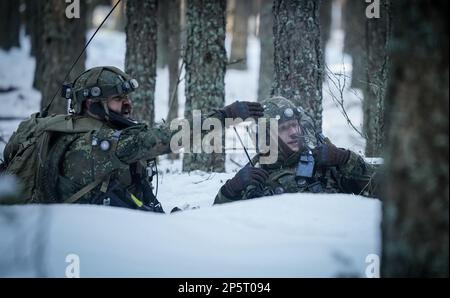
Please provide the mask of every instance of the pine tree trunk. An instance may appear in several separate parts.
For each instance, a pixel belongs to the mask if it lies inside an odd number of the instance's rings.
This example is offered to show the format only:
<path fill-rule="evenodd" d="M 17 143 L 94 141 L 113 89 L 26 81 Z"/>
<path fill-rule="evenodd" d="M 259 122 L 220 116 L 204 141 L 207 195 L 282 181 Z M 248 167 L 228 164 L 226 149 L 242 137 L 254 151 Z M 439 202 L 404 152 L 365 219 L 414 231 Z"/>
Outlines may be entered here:
<path fill-rule="evenodd" d="M 41 23 L 40 13 L 42 13 L 41 5 L 42 5 L 41 0 L 25 0 L 26 8 L 25 13 L 26 33 L 29 35 L 31 47 L 30 52 L 31 56 L 36 56 L 36 52 L 38 47 L 37 45 L 39 40 Z M 32 85 L 36 88 L 35 80 Z"/>
<path fill-rule="evenodd" d="M 327 79 L 326 78 L 326 66 L 325 68 L 326 63 L 325 58 L 326 46 L 328 41 L 330 37 L 331 28 L 332 14 L 332 0 L 321 0 L 319 9 L 320 25 L 321 45 L 323 53 L 322 58 L 322 64 L 324 69 L 323 76 L 323 80 Z"/>
<path fill-rule="evenodd" d="M 45 108 L 56 93 L 56 96 L 50 108 L 49 113 L 64 114 L 67 112 L 67 104 L 65 100 L 61 98 L 57 91 L 63 83 L 63 79 L 68 72 L 72 64 L 81 52 L 86 42 L 86 28 L 87 24 L 85 15 L 86 11 L 84 2 L 80 0 L 80 18 L 67 18 L 65 13 L 67 5 L 64 1 L 56 0 L 51 0 L 47 1 L 42 1 L 39 9 L 42 9 L 40 16 L 43 16 L 37 21 L 41 22 L 41 28 L 38 34 L 39 42 L 38 40 L 39 49 L 37 53 L 36 79 L 38 88 L 42 93 L 41 109 Z M 71 73 L 68 80 L 71 81 L 85 70 L 86 53 L 80 59 Z"/>
<path fill-rule="evenodd" d="M 127 22 L 125 30 L 126 32 L 126 55 L 125 64 L 126 72 L 138 81 L 140 86 L 132 95 L 134 110 L 134 116 L 137 120 L 149 123 L 154 123 L 155 111 L 154 101 L 156 78 L 156 53 L 157 31 L 157 0 L 137 0 L 133 1 L 127 1 L 126 8 L 126 14 Z"/>
<path fill-rule="evenodd" d="M 224 81 L 227 59 L 224 45 L 225 39 L 225 15 L 226 5 L 225 0 L 191 0 L 187 2 L 187 45 L 185 57 L 186 79 L 186 97 L 185 118 L 192 119 L 192 110 L 200 110 L 203 114 L 215 108 L 221 108 L 224 104 Z M 225 170 L 224 162 L 225 158 L 225 153 L 215 153 L 211 154 L 201 153 L 184 154 L 183 167 L 184 171 L 198 170 L 222 172 Z"/>
<path fill-rule="evenodd" d="M 159 1 L 158 6 L 157 16 L 158 22 L 157 47 L 157 68 L 165 68 L 168 63 L 168 59 L 167 55 L 169 49 L 168 46 L 168 42 L 169 36 L 168 27 L 169 19 L 168 21 L 169 9 L 169 4 L 170 0 Z"/>
<path fill-rule="evenodd" d="M 320 16 L 320 23 L 322 42 L 322 47 L 325 52 L 326 45 L 330 37 L 331 28 L 332 14 L 332 6 L 333 0 L 322 0 L 319 12 Z"/>
<path fill-rule="evenodd" d="M 314 121 L 317 130 L 321 131 L 322 115 L 322 98 L 323 52 L 321 46 L 319 15 L 320 0 L 274 0 L 274 8 L 274 65 L 275 73 L 273 94 L 283 96 L 291 100 L 296 104 L 302 107 L 310 114 Z"/>
<path fill-rule="evenodd" d="M 2 0 L 0 3 L 0 48 L 7 51 L 13 47 L 20 47 L 19 37 L 20 33 L 20 13 L 19 9 L 20 1 L 16 0 Z"/>
<path fill-rule="evenodd" d="M 391 60 L 392 66 L 386 99 L 386 122 L 388 141 L 386 160 L 386 192 L 383 204 L 382 238 L 383 242 L 381 272 L 384 277 L 449 277 L 449 108 L 449 52 L 447 14 L 449 1 L 397 0 L 392 2 L 393 14 L 393 34 Z"/>
<path fill-rule="evenodd" d="M 271 92 L 274 74 L 274 56 L 273 33 L 273 16 L 272 12 L 273 0 L 261 0 L 260 12 L 259 35 L 261 48 L 260 55 L 259 83 L 258 86 L 258 101 L 261 101 L 269 97 Z"/>
<path fill-rule="evenodd" d="M 179 61 L 181 49 L 180 38 L 180 0 L 167 0 L 169 6 L 167 19 L 168 21 L 167 26 L 168 36 L 168 56 L 169 78 L 169 108 L 168 113 L 167 120 L 170 121 L 178 117 L 178 93 L 179 67 Z"/>
<path fill-rule="evenodd" d="M 44 14 L 45 0 L 38 0 L 30 2 L 34 3 L 28 6 L 35 11 L 30 13 L 29 22 L 32 27 L 32 30 L 30 30 L 31 52 L 30 54 L 35 57 L 35 66 L 33 82 L 33 88 L 40 90 L 41 77 L 44 60 L 42 57 L 43 56 L 42 49 L 44 48 L 40 46 L 42 39 L 44 27 L 44 21 L 43 23 Z"/>
<path fill-rule="evenodd" d="M 25 0 L 25 33 L 29 36 L 30 40 L 30 55 L 36 57 L 36 44 L 38 39 L 39 24 L 40 22 L 38 21 L 40 9 L 39 10 L 40 0 Z"/>
<path fill-rule="evenodd" d="M 365 40 L 365 26 L 366 18 L 365 14 L 366 4 L 363 0 L 347 0 L 343 7 L 343 25 L 345 33 L 344 44 L 344 52 L 348 54 L 352 57 L 352 63 L 351 88 L 365 89 L 366 71 L 365 46 L 363 41 Z"/>
<path fill-rule="evenodd" d="M 364 91 L 364 99 L 363 103 L 364 117 L 364 133 L 366 136 L 366 144 L 365 155 L 368 157 L 378 157 L 382 155 L 384 136 L 383 130 L 384 122 L 384 104 L 388 71 L 388 63 L 389 63 L 387 50 L 390 33 L 390 0 L 380 0 L 380 18 L 366 19 L 366 56 L 367 62 L 366 81 Z"/>
<path fill-rule="evenodd" d="M 228 67 L 229 69 L 246 70 L 247 68 L 247 41 L 249 28 L 248 25 L 249 17 L 251 12 L 251 8 L 252 2 L 248 0 L 236 0 L 235 3 L 233 15 L 233 28 L 231 48 L 230 55 L 230 63 L 231 63 Z"/>

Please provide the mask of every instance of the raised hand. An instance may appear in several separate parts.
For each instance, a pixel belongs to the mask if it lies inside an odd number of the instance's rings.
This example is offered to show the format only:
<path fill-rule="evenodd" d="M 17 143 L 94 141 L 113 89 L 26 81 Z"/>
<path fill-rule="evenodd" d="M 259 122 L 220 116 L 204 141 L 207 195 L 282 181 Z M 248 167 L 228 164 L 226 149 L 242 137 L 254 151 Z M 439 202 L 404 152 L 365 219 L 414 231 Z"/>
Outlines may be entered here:
<path fill-rule="evenodd" d="M 223 108 L 222 111 L 225 115 L 226 118 L 240 118 L 244 120 L 248 118 L 252 118 L 256 120 L 258 118 L 263 116 L 264 110 L 260 103 L 254 102 L 242 101 L 235 101 L 235 102 Z"/>

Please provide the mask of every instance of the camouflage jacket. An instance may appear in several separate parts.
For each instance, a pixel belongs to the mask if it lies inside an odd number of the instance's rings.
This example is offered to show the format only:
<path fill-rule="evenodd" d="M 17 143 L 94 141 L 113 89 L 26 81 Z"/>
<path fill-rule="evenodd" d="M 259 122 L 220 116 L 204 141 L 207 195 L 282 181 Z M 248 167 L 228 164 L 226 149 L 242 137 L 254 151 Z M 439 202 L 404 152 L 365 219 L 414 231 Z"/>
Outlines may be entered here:
<path fill-rule="evenodd" d="M 52 182 L 47 180 L 56 180 L 54 194 L 47 189 L 42 190 L 43 195 L 39 196 L 40 202 L 52 203 L 63 202 L 84 187 L 98 179 L 115 179 L 126 188 L 133 188 L 133 181 L 130 170 L 130 165 L 135 164 L 137 170 L 144 174 L 146 167 L 146 161 L 153 159 L 157 156 L 170 152 L 169 148 L 171 133 L 168 127 L 163 125 L 150 128 L 143 124 L 120 130 L 113 129 L 101 121 L 97 121 L 95 129 L 86 133 L 66 134 L 60 134 L 54 137 L 42 175 L 50 177 L 42 178 L 42 188 L 51 188 Z M 83 196 L 79 203 L 89 203 L 101 187 L 100 185 L 96 189 Z"/>
<path fill-rule="evenodd" d="M 168 124 L 158 124 L 151 127 L 144 124 L 140 124 L 120 130 L 115 129 L 98 120 L 94 120 L 96 128 L 86 133 L 66 134 L 61 134 L 55 137 L 46 160 L 47 175 L 43 175 L 42 191 L 37 202 L 44 203 L 53 203 L 64 202 L 82 189 L 99 180 L 104 180 L 100 184 L 77 200 L 78 203 L 93 203 L 100 192 L 105 192 L 110 182 L 115 181 L 141 201 L 143 195 L 142 190 L 138 190 L 139 179 L 150 179 L 148 172 L 148 162 L 160 155 L 171 153 L 170 144 L 171 138 L 177 131 L 171 131 Z M 204 117 L 214 117 L 224 121 L 221 112 L 211 112 Z M 52 184 L 55 186 L 52 193 Z"/>
<path fill-rule="evenodd" d="M 241 199 L 249 199 L 263 196 L 286 193 L 310 192 L 333 193 L 345 193 L 369 196 L 376 196 L 376 172 L 375 167 L 365 162 L 362 157 L 352 151 L 346 165 L 339 167 L 332 167 L 315 170 L 314 175 L 306 186 L 299 184 L 296 178 L 296 174 L 297 162 L 288 162 L 283 164 L 265 165 L 261 167 L 269 172 L 269 176 L 263 188 L 258 189 L 254 186 L 250 186 L 245 189 L 238 198 L 227 198 L 220 190 L 215 199 L 214 204 L 218 204 L 230 202 Z M 320 185 L 319 189 L 310 187 Z M 298 160 L 298 154 L 296 160 Z"/>

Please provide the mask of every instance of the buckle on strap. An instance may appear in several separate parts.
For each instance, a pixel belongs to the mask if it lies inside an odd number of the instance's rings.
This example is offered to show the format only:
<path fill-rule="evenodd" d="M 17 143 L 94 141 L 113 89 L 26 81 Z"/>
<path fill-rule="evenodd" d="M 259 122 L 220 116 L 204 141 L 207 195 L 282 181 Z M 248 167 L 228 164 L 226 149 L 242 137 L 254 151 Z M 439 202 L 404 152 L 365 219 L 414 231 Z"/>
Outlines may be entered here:
<path fill-rule="evenodd" d="M 111 175 L 111 173 L 110 173 L 105 176 L 98 178 L 81 189 L 63 202 L 66 203 L 74 203 L 80 199 L 82 197 L 91 191 L 101 183 L 105 184 L 105 181 L 107 181 L 106 188 L 108 187 Z M 102 188 L 103 190 L 103 186 L 102 184 Z"/>

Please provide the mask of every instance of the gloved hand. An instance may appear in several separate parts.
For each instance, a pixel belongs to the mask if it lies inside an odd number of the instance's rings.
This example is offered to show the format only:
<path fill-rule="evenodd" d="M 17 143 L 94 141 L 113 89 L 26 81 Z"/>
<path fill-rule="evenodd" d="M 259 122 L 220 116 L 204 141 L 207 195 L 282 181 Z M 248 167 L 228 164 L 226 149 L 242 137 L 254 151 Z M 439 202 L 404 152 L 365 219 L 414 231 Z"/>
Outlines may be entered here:
<path fill-rule="evenodd" d="M 252 166 L 246 166 L 239 171 L 234 177 L 226 182 L 221 188 L 222 194 L 229 198 L 235 198 L 239 196 L 240 192 L 246 189 L 250 185 L 258 186 L 263 184 L 269 175 L 266 171 L 260 168 L 250 167 Z"/>
<path fill-rule="evenodd" d="M 248 118 L 252 118 L 256 119 L 263 116 L 264 110 L 260 103 L 254 102 L 241 101 L 237 101 L 225 107 L 221 110 L 223 112 L 226 118 L 240 118 L 244 120 Z"/>
<path fill-rule="evenodd" d="M 344 149 L 338 148 L 331 143 L 327 144 L 323 144 L 313 149 L 313 155 L 317 166 L 327 167 L 340 166 L 345 165 L 348 160 L 350 156 L 350 151 Z"/>

